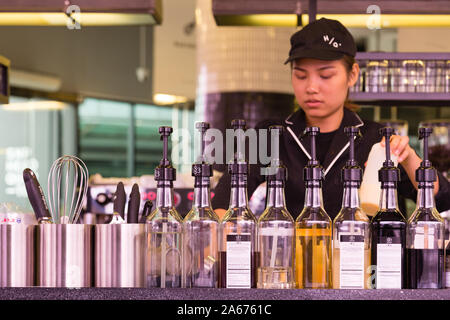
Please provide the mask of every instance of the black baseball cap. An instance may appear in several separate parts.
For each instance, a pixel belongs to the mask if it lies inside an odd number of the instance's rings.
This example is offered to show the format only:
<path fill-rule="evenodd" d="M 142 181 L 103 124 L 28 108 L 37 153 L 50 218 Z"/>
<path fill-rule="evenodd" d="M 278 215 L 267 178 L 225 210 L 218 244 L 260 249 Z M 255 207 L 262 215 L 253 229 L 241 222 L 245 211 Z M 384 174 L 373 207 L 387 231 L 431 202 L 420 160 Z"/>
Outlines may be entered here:
<path fill-rule="evenodd" d="M 355 56 L 357 51 L 356 45 L 352 35 L 350 33 L 339 21 L 323 18 L 310 23 L 292 35 L 290 39 L 291 47 L 288 58 L 285 63 L 301 58 L 314 58 L 322 60 L 337 60 L 343 57 L 344 55 Z"/>

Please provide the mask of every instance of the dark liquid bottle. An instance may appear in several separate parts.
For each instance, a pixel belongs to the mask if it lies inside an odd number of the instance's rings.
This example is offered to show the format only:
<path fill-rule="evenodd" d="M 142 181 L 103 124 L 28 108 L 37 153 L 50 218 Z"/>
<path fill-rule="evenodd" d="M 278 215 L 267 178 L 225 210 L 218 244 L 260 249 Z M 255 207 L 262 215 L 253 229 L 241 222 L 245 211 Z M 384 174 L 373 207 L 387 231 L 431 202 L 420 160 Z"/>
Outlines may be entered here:
<path fill-rule="evenodd" d="M 255 217 L 248 206 L 247 183 L 247 176 L 249 167 L 245 159 L 244 153 L 241 148 L 243 140 L 242 130 L 245 126 L 245 120 L 235 120 L 231 123 L 234 129 L 242 129 L 238 133 L 238 153 L 233 163 L 228 168 L 231 175 L 231 184 L 230 205 L 221 222 L 219 228 L 220 269 L 219 274 L 221 288 L 256 288 L 256 272 L 259 265 L 259 254 L 257 248 L 257 222 Z"/>
<path fill-rule="evenodd" d="M 424 140 L 424 159 L 419 167 L 416 171 L 416 180 L 418 183 L 418 188 L 417 205 L 416 209 L 408 221 L 407 232 L 408 282 L 408 288 L 413 289 L 428 288 L 443 288 L 444 256 L 444 222 L 435 207 L 433 192 L 434 188 L 434 182 L 437 178 L 436 171 L 431 165 L 431 163 L 428 159 L 428 151 L 427 138 L 432 132 L 432 128 L 419 128 L 419 138 Z"/>
<path fill-rule="evenodd" d="M 371 249 L 372 265 L 375 266 L 375 282 L 371 284 L 378 289 L 398 289 L 405 288 L 407 283 L 406 256 L 406 220 L 398 208 L 397 193 L 397 183 L 400 178 L 400 174 L 399 170 L 390 159 L 390 151 L 389 138 L 395 131 L 391 128 L 384 128 L 379 131 L 386 139 L 386 160 L 379 172 L 379 180 L 381 183 L 381 189 L 380 208 L 372 220 L 372 245 Z"/>

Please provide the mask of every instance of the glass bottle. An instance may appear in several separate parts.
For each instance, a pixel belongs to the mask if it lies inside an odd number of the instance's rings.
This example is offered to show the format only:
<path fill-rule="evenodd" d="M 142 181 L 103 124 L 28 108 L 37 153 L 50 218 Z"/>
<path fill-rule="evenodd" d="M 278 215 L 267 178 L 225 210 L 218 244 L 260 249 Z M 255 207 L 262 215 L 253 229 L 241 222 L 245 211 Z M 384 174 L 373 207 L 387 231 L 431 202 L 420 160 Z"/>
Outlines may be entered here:
<path fill-rule="evenodd" d="M 155 179 L 157 182 L 157 191 L 156 208 L 148 217 L 146 222 L 147 226 L 146 270 L 147 278 L 147 287 L 175 288 L 183 286 L 181 277 L 182 273 L 182 219 L 174 207 L 173 194 L 173 182 L 176 178 L 176 170 L 172 167 L 170 162 L 167 157 L 167 149 L 168 138 L 172 131 L 172 127 L 160 127 L 159 131 L 164 142 L 163 157 L 159 165 L 155 170 Z"/>
<path fill-rule="evenodd" d="M 334 220 L 333 225 L 333 288 L 338 289 L 363 289 L 369 287 L 368 269 L 370 264 L 370 220 L 360 207 L 360 203 L 358 191 L 362 178 L 362 170 L 354 159 L 354 140 L 359 134 L 358 128 L 354 127 L 345 127 L 344 130 L 349 137 L 349 145 L 350 157 L 342 171 L 342 179 L 344 186 L 342 208 Z"/>
<path fill-rule="evenodd" d="M 204 135 L 207 129 L 209 129 L 209 124 L 204 122 L 198 122 L 195 127 L 201 131 L 201 151 L 199 159 L 192 167 L 192 174 L 195 178 L 194 187 L 194 200 L 192 208 L 188 213 L 184 219 L 183 240 L 184 247 L 183 254 L 184 287 L 188 288 L 193 287 L 218 288 L 218 241 L 219 219 L 217 215 L 213 210 L 211 206 L 210 185 L 210 178 L 212 175 L 212 166 L 205 161 L 204 152 Z"/>
<path fill-rule="evenodd" d="M 332 260 L 331 250 L 332 228 L 332 222 L 325 210 L 323 204 L 321 183 L 323 178 L 323 169 L 316 158 L 316 153 L 315 136 L 319 134 L 319 127 L 309 127 L 305 129 L 304 135 L 310 134 L 311 138 L 311 158 L 304 170 L 304 178 L 306 189 L 304 203 L 304 208 L 297 218 L 295 224 L 296 229 L 295 233 L 296 241 L 295 249 L 296 253 L 295 262 L 296 266 L 295 271 L 295 277 L 298 288 L 331 288 L 332 284 L 332 270 L 331 266 Z"/>
<path fill-rule="evenodd" d="M 220 288 L 256 288 L 256 271 L 259 264 L 259 252 L 257 249 L 257 222 L 255 217 L 248 206 L 247 181 L 247 176 L 249 167 L 243 156 L 242 147 L 245 124 L 245 120 L 232 120 L 232 127 L 237 131 L 238 153 L 233 163 L 229 164 L 228 169 L 231 176 L 231 182 L 230 205 L 221 222 L 219 228 L 220 272 Z"/>
<path fill-rule="evenodd" d="M 424 139 L 424 158 L 420 166 L 416 171 L 416 180 L 418 183 L 418 191 L 416 209 L 408 220 L 407 231 L 408 286 L 411 289 L 434 288 L 442 288 L 443 284 L 442 277 L 444 269 L 444 221 L 436 209 L 433 192 L 434 190 L 434 182 L 437 179 L 436 170 L 428 159 L 428 138 L 432 132 L 432 128 L 427 128 L 423 127 L 419 129 L 419 139 Z"/>
<path fill-rule="evenodd" d="M 379 172 L 379 180 L 381 183 L 381 193 L 379 209 L 372 219 L 372 241 L 371 254 L 372 264 L 375 268 L 375 283 L 372 284 L 378 289 L 399 289 L 406 288 L 406 219 L 400 211 L 398 207 L 397 194 L 397 182 L 400 181 L 400 171 L 394 164 L 390 158 L 390 136 L 395 133 L 393 128 L 387 127 L 381 129 L 380 132 L 385 138 L 386 160 Z"/>
<path fill-rule="evenodd" d="M 260 264 L 258 268 L 258 274 L 257 287 L 267 289 L 289 289 L 295 287 L 294 274 L 294 220 L 286 208 L 284 188 L 287 177 L 287 169 L 282 164 L 279 158 L 273 158 L 270 166 L 266 169 L 274 171 L 266 171 L 267 185 L 267 189 L 266 207 L 258 221 L 258 247 L 260 250 Z M 269 130 L 280 133 L 284 127 L 281 126 L 271 126 Z"/>

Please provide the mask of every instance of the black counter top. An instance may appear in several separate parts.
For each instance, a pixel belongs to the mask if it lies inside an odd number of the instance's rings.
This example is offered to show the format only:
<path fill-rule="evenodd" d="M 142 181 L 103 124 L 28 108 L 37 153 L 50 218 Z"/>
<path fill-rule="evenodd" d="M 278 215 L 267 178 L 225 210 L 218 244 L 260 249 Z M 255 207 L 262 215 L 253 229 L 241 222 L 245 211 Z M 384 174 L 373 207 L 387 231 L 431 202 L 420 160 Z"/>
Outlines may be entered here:
<path fill-rule="evenodd" d="M 299 289 L 277 290 L 253 289 L 183 289 L 135 288 L 44 288 L 34 287 L 32 288 L 0 288 L 0 300 L 450 300 L 450 289 L 387 290 L 347 290 Z"/>

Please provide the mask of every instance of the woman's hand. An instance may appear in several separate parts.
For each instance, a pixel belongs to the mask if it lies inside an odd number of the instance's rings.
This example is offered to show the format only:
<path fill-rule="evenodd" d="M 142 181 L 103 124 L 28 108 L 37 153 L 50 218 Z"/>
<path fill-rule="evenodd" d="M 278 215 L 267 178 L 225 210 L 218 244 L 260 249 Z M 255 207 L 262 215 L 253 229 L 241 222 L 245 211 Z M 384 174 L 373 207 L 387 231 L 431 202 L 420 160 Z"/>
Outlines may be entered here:
<path fill-rule="evenodd" d="M 420 162 L 420 159 L 415 152 L 409 145 L 409 137 L 407 136 L 392 135 L 390 141 L 390 145 L 391 153 L 398 157 L 398 163 L 407 163 L 412 160 L 416 160 L 415 163 Z M 380 143 L 383 148 L 385 145 L 384 136 Z"/>
<path fill-rule="evenodd" d="M 404 136 L 392 135 L 390 139 L 390 145 L 391 153 L 398 157 L 398 163 L 401 163 L 407 174 L 410 180 L 417 190 L 418 185 L 415 179 L 415 170 L 419 167 L 422 160 L 410 146 L 409 143 L 409 136 Z M 437 180 L 434 184 L 434 195 L 436 195 L 439 190 L 439 184 Z M 385 145 L 384 136 L 380 143 L 383 148 Z"/>

